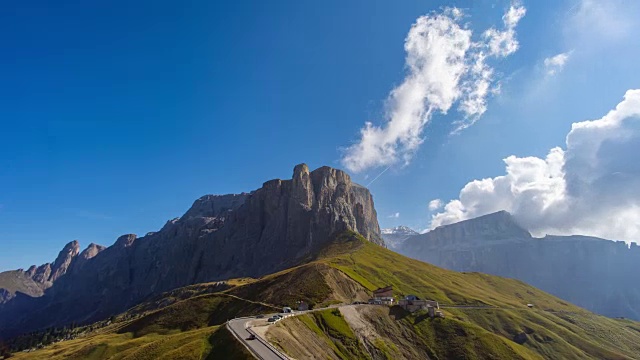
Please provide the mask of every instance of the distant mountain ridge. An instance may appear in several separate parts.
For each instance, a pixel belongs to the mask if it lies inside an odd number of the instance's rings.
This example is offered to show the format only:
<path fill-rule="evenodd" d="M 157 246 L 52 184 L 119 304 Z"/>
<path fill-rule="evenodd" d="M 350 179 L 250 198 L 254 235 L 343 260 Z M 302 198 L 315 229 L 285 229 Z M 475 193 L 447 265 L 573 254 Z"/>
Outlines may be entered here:
<path fill-rule="evenodd" d="M 69 271 L 78 271 L 86 261 L 92 258 L 106 247 L 91 243 L 84 251 L 80 252 L 79 241 L 75 240 L 65 245 L 53 263 L 46 263 L 39 266 L 33 265 L 27 270 L 20 269 L 2 272 L 0 274 L 0 304 L 8 301 L 14 297 L 17 292 L 33 297 L 38 297 L 43 295 L 45 290 L 49 288 L 61 277 Z"/>
<path fill-rule="evenodd" d="M 398 248 L 405 240 L 412 236 L 420 234 L 418 232 L 406 226 L 401 225 L 393 228 L 382 229 L 381 234 L 386 244 L 389 248 L 394 249 Z"/>
<path fill-rule="evenodd" d="M 585 236 L 546 236 L 542 238 L 533 238 L 508 212 L 502 211 L 473 219 L 439 227 L 427 233 L 411 236 L 397 249 L 399 253 L 455 271 L 480 272 L 519 279 L 568 301 L 595 312 L 612 317 L 626 317 L 640 320 L 640 284 L 634 275 L 640 273 L 640 247 L 634 243 L 629 246 L 625 243 Z"/>
<path fill-rule="evenodd" d="M 98 330 L 83 334 L 72 341 L 57 342 L 32 352 L 22 353 L 42 337 L 41 333 L 29 334 L 7 344 L 17 350 L 15 358 L 60 360 L 97 358 L 124 359 L 255 359 L 224 325 L 228 319 L 270 313 L 285 306 L 294 308 L 301 300 L 318 310 L 281 320 L 276 326 L 253 328 L 291 359 L 392 359 L 396 360 L 453 359 L 637 359 L 640 352 L 640 323 L 596 315 L 520 281 L 478 273 L 458 273 L 408 258 L 370 242 L 355 232 L 346 231 L 332 237 L 331 243 L 315 260 L 256 279 L 230 279 L 221 283 L 198 284 L 176 289 L 146 300 L 125 313 L 115 316 L 112 323 L 105 321 L 95 324 Z M 350 303 L 369 299 L 373 290 L 393 285 L 394 295 L 400 298 L 410 294 L 439 302 L 444 318 L 430 319 L 426 310 L 409 312 L 399 306 L 355 305 Z M 535 303 L 535 308 L 528 308 L 527 303 Z"/>
<path fill-rule="evenodd" d="M 311 172 L 304 163 L 294 167 L 293 177 L 289 180 L 276 179 L 265 182 L 261 188 L 250 193 L 202 196 L 182 217 L 168 221 L 161 230 L 140 238 L 133 234 L 122 235 L 110 248 L 91 246 L 78 255 L 79 245 L 76 241 L 68 244 L 53 264 L 25 272 L 34 274 L 32 278 L 47 285 L 42 296 L 36 297 L 18 292 L 0 307 L 0 337 L 73 322 L 90 322 L 123 311 L 147 298 L 169 290 L 191 284 L 240 277 L 257 277 L 299 264 L 312 259 L 329 241 L 332 234 L 348 230 L 356 231 L 372 242 L 384 247 L 371 194 L 366 188 L 352 182 L 347 173 L 324 166 Z"/>

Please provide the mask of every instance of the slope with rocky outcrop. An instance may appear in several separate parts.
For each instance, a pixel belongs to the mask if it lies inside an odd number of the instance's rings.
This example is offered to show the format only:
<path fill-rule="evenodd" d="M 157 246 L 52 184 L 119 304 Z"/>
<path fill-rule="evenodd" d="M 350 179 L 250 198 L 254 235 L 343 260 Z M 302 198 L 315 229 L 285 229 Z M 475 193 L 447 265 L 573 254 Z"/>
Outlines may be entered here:
<path fill-rule="evenodd" d="M 519 279 L 589 310 L 612 317 L 627 317 L 640 320 L 640 284 L 633 275 L 640 271 L 640 247 L 634 243 L 630 244 L 583 236 L 547 236 L 543 238 L 534 238 L 506 211 L 496 213 L 437 228 L 425 234 L 412 236 L 397 251 L 402 254 L 445 268 L 458 271 L 475 271 Z"/>
<path fill-rule="evenodd" d="M 286 319 L 271 331 L 271 339 L 286 352 L 297 358 L 313 358 L 302 351 L 295 333 L 304 324 L 316 338 L 312 341 L 326 344 L 320 358 L 334 358 L 397 359 L 454 358 L 483 359 L 487 358 L 606 359 L 640 359 L 640 324 L 629 320 L 613 319 L 591 313 L 517 280 L 476 273 L 459 273 L 439 268 L 360 241 L 361 247 L 350 246 L 342 255 L 334 250 L 333 255 L 323 260 L 325 264 L 340 270 L 351 279 L 370 290 L 392 284 L 397 297 L 412 294 L 439 301 L 446 318 L 429 319 L 424 311 L 411 314 L 398 307 L 382 307 L 360 306 L 338 313 L 331 310 L 322 314 L 309 315 L 296 320 Z M 534 308 L 528 308 L 529 303 L 535 304 Z M 296 322 L 290 330 L 288 324 Z"/>
<path fill-rule="evenodd" d="M 599 316 L 570 304 L 519 281 L 476 273 L 457 273 L 408 258 L 376 245 L 351 232 L 346 232 L 329 242 L 314 261 L 256 279 L 227 280 L 222 284 L 202 284 L 171 291 L 116 318 L 115 324 L 72 341 L 59 343 L 33 353 L 20 354 L 18 358 L 35 359 L 50 356 L 54 358 L 81 358 L 90 354 L 107 354 L 115 359 L 143 355 L 135 349 L 135 344 L 151 344 L 149 350 L 156 358 L 163 355 L 158 348 L 170 351 L 164 344 L 185 350 L 181 358 L 188 359 L 222 356 L 224 348 L 232 348 L 242 358 L 234 339 L 217 327 L 229 318 L 264 313 L 304 300 L 317 308 L 338 302 L 347 303 L 365 298 L 377 287 L 392 285 L 397 296 L 412 294 L 439 301 L 446 315 L 445 319 L 430 319 L 423 311 L 411 314 L 397 307 L 361 305 L 325 310 L 281 321 L 267 332 L 267 338 L 295 358 L 368 359 L 518 358 L 525 359 L 640 359 L 640 325 L 636 322 Z M 212 333 L 227 340 L 215 342 L 192 336 Z M 476 308 L 445 308 L 446 305 L 472 305 Z M 527 308 L 526 303 L 535 303 L 534 309 Z"/>
<path fill-rule="evenodd" d="M 133 306 L 144 300 L 169 290 L 192 284 L 241 277 L 257 277 L 313 260 L 317 253 L 327 245 L 332 234 L 348 230 L 357 231 L 372 243 L 383 245 L 372 197 L 367 189 L 352 182 L 347 173 L 324 166 L 311 172 L 304 163 L 295 167 L 292 179 L 266 181 L 261 188 L 250 193 L 217 196 L 208 195 L 201 198 L 181 217 L 170 221 L 159 231 L 140 238 L 132 234 L 122 236 L 111 246 L 101 251 L 95 249 L 86 251 L 87 256 L 78 257 L 77 251 L 65 252 L 73 255 L 70 261 L 55 262 L 48 273 L 49 278 L 56 277 L 43 296 L 35 298 L 20 294 L 0 308 L 0 334 L 5 336 L 36 329 L 76 322 L 84 323 L 104 318 Z M 58 268 L 59 264 L 72 270 L 62 276 Z"/>

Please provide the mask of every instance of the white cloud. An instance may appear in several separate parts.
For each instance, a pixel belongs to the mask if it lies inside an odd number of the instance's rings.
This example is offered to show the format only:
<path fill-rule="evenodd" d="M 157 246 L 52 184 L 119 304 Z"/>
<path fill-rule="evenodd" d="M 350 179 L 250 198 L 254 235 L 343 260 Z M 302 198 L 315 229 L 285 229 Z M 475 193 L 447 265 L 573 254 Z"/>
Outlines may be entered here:
<path fill-rule="evenodd" d="M 434 199 L 429 202 L 428 207 L 430 211 L 435 211 L 440 209 L 443 205 L 443 203 L 441 199 Z"/>
<path fill-rule="evenodd" d="M 446 9 L 440 14 L 430 14 L 418 18 L 411 28 L 405 40 L 407 74 L 402 83 L 391 91 L 387 100 L 386 122 L 380 127 L 368 121 L 360 131 L 360 141 L 345 149 L 342 160 L 344 166 L 355 173 L 370 168 L 393 165 L 399 163 L 407 164 L 422 143 L 424 128 L 436 112 L 446 114 L 457 101 L 458 110 L 464 119 L 457 124 L 459 129 L 463 129 L 476 121 L 486 110 L 487 97 L 495 91 L 492 87 L 494 70 L 485 62 L 489 56 L 498 57 L 506 56 L 517 49 L 517 42 L 515 38 L 515 26 L 525 12 L 524 7 L 512 5 L 503 18 L 505 29 L 516 48 L 509 47 L 508 53 L 494 53 L 492 46 L 493 37 L 485 36 L 479 41 L 472 41 L 473 32 L 461 23 L 464 16 L 462 10 L 455 8 Z"/>
<path fill-rule="evenodd" d="M 392 218 L 396 219 L 400 217 L 400 213 L 398 212 L 395 213 L 390 215 L 389 214 L 388 218 Z"/>
<path fill-rule="evenodd" d="M 564 52 L 566 53 L 561 53 L 554 56 L 550 57 L 544 59 L 544 64 L 547 75 L 554 75 L 562 70 L 570 58 L 571 52 Z"/>
<path fill-rule="evenodd" d="M 519 44 L 518 40 L 516 38 L 516 33 L 515 29 L 519 21 L 523 18 L 526 13 L 526 9 L 518 3 L 512 3 L 509 9 L 503 16 L 504 28 L 502 31 L 495 28 L 491 28 L 484 32 L 484 36 L 488 42 L 489 50 L 491 55 L 502 57 L 505 57 L 517 51 Z"/>
<path fill-rule="evenodd" d="M 640 90 L 628 90 L 620 104 L 600 119 L 574 123 L 566 138 L 565 150 L 557 147 L 550 150 L 546 158 L 510 156 L 504 160 L 506 164 L 506 174 L 498 177 L 472 181 L 461 190 L 459 198 L 446 204 L 443 211 L 432 216 L 431 228 L 505 209 L 512 213 L 521 224 L 538 236 L 546 233 L 561 234 L 582 234 L 629 241 L 640 241 L 640 164 L 635 157 L 640 151 Z"/>

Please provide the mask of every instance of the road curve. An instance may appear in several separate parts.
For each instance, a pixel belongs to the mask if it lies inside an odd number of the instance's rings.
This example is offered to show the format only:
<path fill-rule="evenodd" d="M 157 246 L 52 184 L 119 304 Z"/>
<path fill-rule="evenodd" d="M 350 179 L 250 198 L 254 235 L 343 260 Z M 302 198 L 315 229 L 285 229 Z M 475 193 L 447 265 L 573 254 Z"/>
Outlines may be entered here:
<path fill-rule="evenodd" d="M 231 320 L 227 323 L 227 327 L 242 344 L 249 349 L 256 358 L 263 360 L 288 360 L 289 358 L 276 349 L 265 340 L 258 336 L 253 340 L 247 340 L 252 334 L 247 324 L 254 318 L 240 318 Z"/>

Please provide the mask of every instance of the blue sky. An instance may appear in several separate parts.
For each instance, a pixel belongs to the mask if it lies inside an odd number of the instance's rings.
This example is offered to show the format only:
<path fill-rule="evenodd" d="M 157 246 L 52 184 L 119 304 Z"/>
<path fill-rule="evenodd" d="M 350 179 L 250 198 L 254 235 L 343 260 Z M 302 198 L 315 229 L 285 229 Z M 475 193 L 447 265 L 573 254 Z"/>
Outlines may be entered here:
<path fill-rule="evenodd" d="M 487 61 L 493 71 L 491 86 L 501 90 L 486 97 L 486 109 L 469 128 L 451 136 L 464 114 L 455 105 L 445 114 L 436 110 L 415 138 L 424 140 L 401 159 L 364 165 L 351 172 L 354 179 L 365 185 L 388 168 L 371 186 L 382 227 L 405 225 L 427 230 L 439 211 L 438 224 L 469 217 L 502 206 L 500 201 L 484 209 L 466 202 L 466 208 L 428 210 L 429 201 L 440 198 L 444 204 L 459 197 L 464 186 L 475 179 L 492 178 L 505 174 L 504 159 L 511 155 L 544 158 L 552 147 L 563 146 L 573 123 L 600 118 L 622 101 L 626 91 L 640 86 L 638 24 L 631 14 L 640 9 L 632 0 L 582 1 L 419 1 L 237 2 L 222 5 L 207 1 L 182 3 L 159 1 L 68 1 L 63 4 L 47 1 L 24 1 L 4 4 L 0 16 L 0 119 L 0 271 L 52 261 L 64 244 L 77 238 L 84 247 L 91 242 L 109 245 L 122 233 L 142 234 L 159 229 L 167 220 L 182 215 L 196 198 L 205 194 L 251 191 L 270 178 L 290 178 L 294 165 L 305 161 L 312 169 L 324 165 L 345 168 L 349 149 L 361 141 L 360 131 L 367 120 L 381 129 L 390 121 L 388 95 L 409 78 L 404 45 L 412 27 L 421 17 L 454 16 L 446 7 L 459 7 L 464 14 L 455 22 L 478 43 L 488 43 L 482 34 L 489 28 L 506 31 L 503 15 L 514 5 L 527 10 L 514 28 L 517 51 Z M 563 230 L 535 219 L 527 224 L 558 232 L 594 230 L 581 224 Z M 551 74 L 552 57 L 567 53 L 567 60 Z M 506 209 L 518 212 L 518 201 L 512 199 Z"/>

